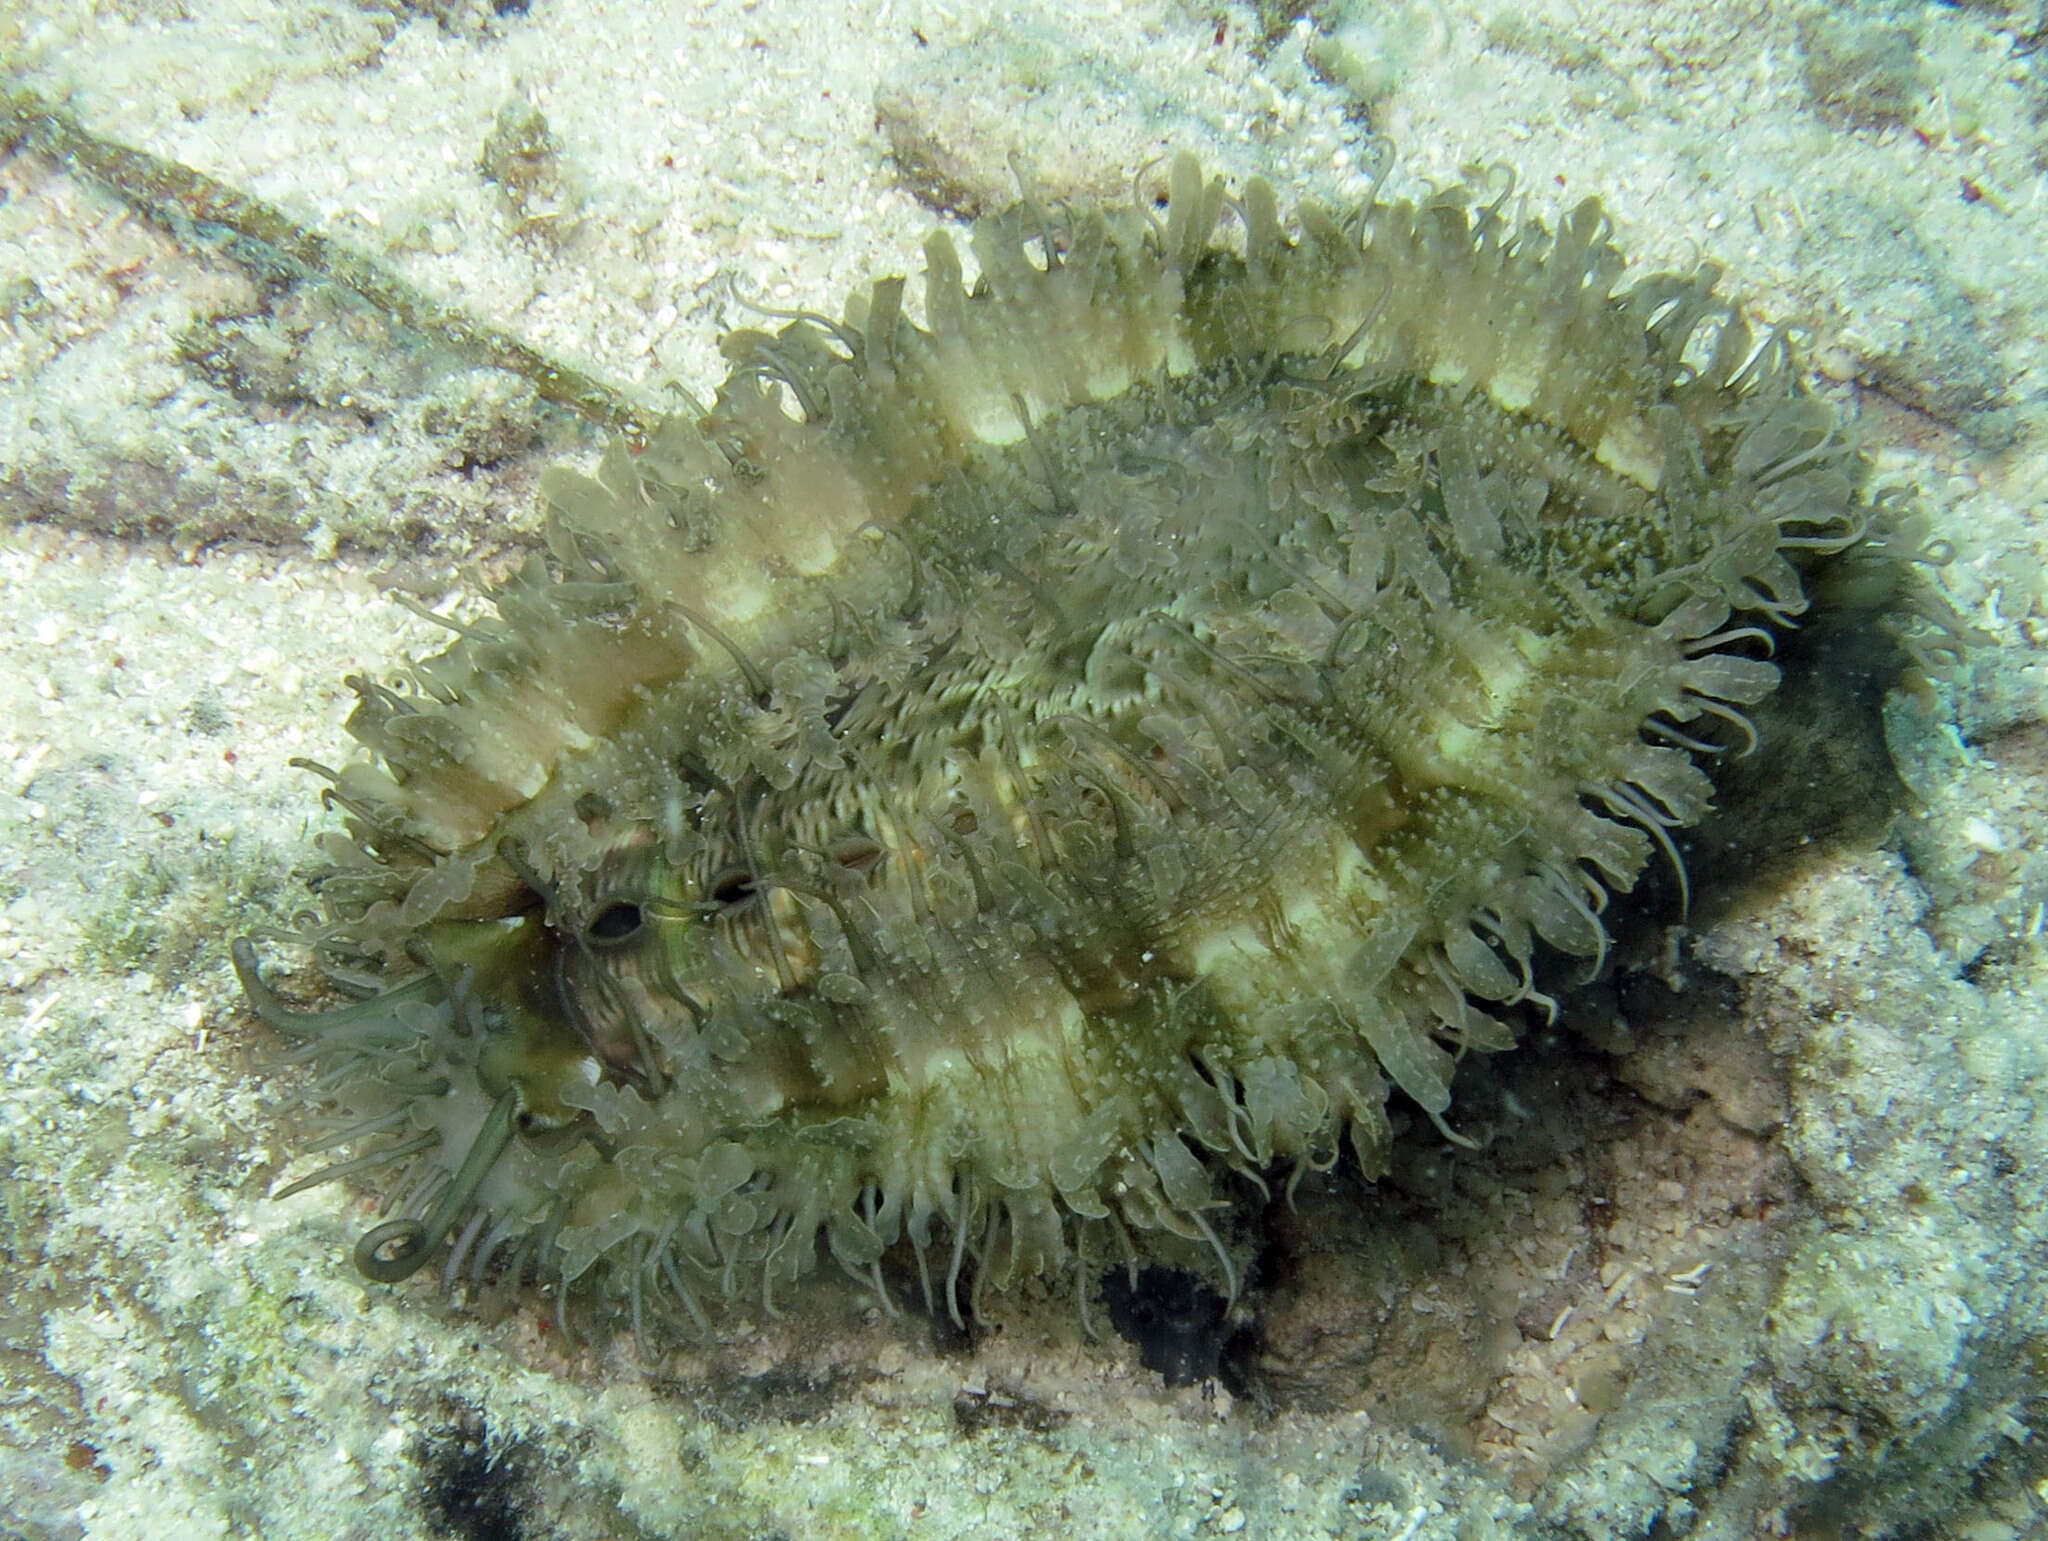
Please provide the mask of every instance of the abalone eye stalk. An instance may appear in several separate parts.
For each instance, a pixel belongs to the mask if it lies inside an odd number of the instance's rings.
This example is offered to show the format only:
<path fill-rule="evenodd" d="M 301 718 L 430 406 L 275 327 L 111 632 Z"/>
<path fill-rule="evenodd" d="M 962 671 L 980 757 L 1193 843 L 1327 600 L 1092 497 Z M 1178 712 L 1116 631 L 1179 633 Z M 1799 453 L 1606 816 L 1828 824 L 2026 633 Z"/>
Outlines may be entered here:
<path fill-rule="evenodd" d="M 516 1088 L 507 1088 L 499 1097 L 471 1145 L 462 1164 L 425 1218 L 402 1218 L 378 1225 L 360 1239 L 352 1255 L 357 1270 L 373 1282 L 391 1284 L 407 1279 L 431 1258 L 475 1199 L 478 1190 L 510 1142 L 516 1127 L 520 1096 Z"/>

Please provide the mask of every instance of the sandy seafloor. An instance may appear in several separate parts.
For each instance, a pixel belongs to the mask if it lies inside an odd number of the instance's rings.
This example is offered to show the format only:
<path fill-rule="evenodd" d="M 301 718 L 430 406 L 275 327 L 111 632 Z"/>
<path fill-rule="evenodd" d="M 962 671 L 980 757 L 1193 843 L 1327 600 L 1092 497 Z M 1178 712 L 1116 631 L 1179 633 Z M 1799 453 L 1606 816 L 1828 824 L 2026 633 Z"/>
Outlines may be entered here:
<path fill-rule="evenodd" d="M 1634 969 L 1599 1022 L 1509 1055 L 1495 1074 L 1521 1121 L 1477 1159 L 1421 1147 L 1374 1193 L 1333 1176 L 1279 1220 L 1247 1373 L 1178 1389 L 1042 1292 L 990 1297 L 988 1328 L 966 1345 L 826 1279 L 788 1310 L 693 1351 L 563 1343 L 541 1307 L 489 1321 L 438 1306 L 430 1282 L 371 1290 L 346 1265 L 370 1202 L 332 1187 L 273 1202 L 278 1178 L 309 1169 L 281 1131 L 308 1082 L 239 1003 L 225 940 L 298 904 L 316 788 L 286 760 L 341 754 L 346 675 L 433 640 L 390 593 L 438 600 L 534 534 L 536 470 L 596 444 L 507 375 L 449 361 L 372 309 L 273 281 L 203 239 L 174 237 L 32 147 L 0 159 L 0 1045 L 0 1535 L 35 1537 L 1254 1537 L 2015 1536 L 2048 1534 L 2043 903 L 2048 903 L 2048 676 L 2043 673 L 2048 56 L 2038 4 L 1791 6 L 1760 0 L 1318 5 L 1303 16 L 1186 2 L 1024 7 L 889 3 L 377 0 L 12 0 L 0 8 L 0 66 L 101 137 L 191 166 L 376 259 L 413 288 L 620 380 L 708 392 L 736 296 L 831 308 L 865 275 L 916 271 L 925 230 L 1011 188 L 1012 157 L 1056 197 L 1108 192 L 1170 144 L 1329 200 L 1360 193 L 1367 122 L 1399 145 L 1390 193 L 1407 197 L 1473 163 L 1515 167 L 1538 208 L 1602 194 L 1624 246 L 1646 268 L 1716 261 L 1759 315 L 1800 328 L 1821 388 L 1855 418 L 1883 477 L 1909 485 L 1958 553 L 1943 582 L 1988 642 L 1953 686 L 1891 701 L 1884 722 L 1908 791 L 1854 793 L 1882 816 L 1784 837 L 1767 879 L 1728 885 Z M 555 145 L 521 193 L 517 158 L 480 163 L 508 101 L 537 108 Z"/>

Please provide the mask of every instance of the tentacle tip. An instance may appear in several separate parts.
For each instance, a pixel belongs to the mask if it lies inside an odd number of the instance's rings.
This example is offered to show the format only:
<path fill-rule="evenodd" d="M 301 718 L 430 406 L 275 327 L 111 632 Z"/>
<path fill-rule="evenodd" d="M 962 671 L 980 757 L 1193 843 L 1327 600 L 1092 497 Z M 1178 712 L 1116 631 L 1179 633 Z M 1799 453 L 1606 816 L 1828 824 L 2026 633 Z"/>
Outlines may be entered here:
<path fill-rule="evenodd" d="M 239 983 L 252 1011 L 267 1024 L 285 1031 L 302 1031 L 296 1015 L 275 993 L 261 976 L 260 962 L 251 937 L 243 936 L 234 939 L 230 945 L 230 957 Z"/>
<path fill-rule="evenodd" d="M 395 1284 L 403 1281 L 424 1265 L 434 1248 L 424 1224 L 417 1219 L 399 1219 L 376 1226 L 360 1238 L 353 1252 L 354 1267 L 367 1279 L 374 1283 Z"/>

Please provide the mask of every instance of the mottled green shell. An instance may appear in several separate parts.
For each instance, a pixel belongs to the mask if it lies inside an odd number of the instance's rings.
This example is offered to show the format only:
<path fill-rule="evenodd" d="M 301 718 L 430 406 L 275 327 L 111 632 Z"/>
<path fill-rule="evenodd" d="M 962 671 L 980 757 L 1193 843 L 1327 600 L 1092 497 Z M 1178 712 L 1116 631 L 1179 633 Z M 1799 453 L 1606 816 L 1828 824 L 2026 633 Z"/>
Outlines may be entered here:
<path fill-rule="evenodd" d="M 1385 1167 L 1393 1091 L 1445 1131 L 1454 1053 L 1505 1047 L 1532 1002 L 1537 943 L 1592 958 L 1605 947 L 1599 911 L 1710 798 L 1701 738 L 1732 741 L 1776 676 L 1754 643 L 1806 604 L 1797 562 L 1862 539 L 1861 465 L 1772 338 L 1758 340 L 1703 273 L 1616 286 L 1623 264 L 1592 201 L 1551 230 L 1461 193 L 1282 220 L 1263 182 L 1232 196 L 1182 159 L 1166 206 L 1012 211 L 975 227 L 973 287 L 947 234 L 927 242 L 921 320 L 890 278 L 826 317 L 726 339 L 735 368 L 710 412 L 549 483 L 549 550 L 494 596 L 498 616 L 389 687 L 361 680 L 351 731 L 372 757 L 341 772 L 314 952 L 363 1001 L 319 1017 L 288 1012 L 237 953 L 258 1010 L 338 1056 L 334 1087 L 368 1165 L 403 1162 L 390 1219 L 357 1250 L 366 1274 L 522 1272 L 700 1318 L 700 1301 L 778 1289 L 828 1253 L 864 1281 L 899 1243 L 951 1295 L 966 1256 L 998 1284 L 1164 1232 L 1214 1248 L 1219 1174 L 1281 1175 L 1352 1145 L 1369 1174 Z"/>

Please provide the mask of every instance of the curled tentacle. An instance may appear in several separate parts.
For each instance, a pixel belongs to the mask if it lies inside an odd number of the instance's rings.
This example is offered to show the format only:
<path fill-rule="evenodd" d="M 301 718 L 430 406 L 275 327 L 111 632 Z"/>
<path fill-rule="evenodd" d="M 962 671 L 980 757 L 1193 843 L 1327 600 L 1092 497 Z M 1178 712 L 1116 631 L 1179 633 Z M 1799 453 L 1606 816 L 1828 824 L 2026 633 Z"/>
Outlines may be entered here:
<path fill-rule="evenodd" d="M 472 1143 L 461 1166 L 423 1219 L 407 1217 L 379 1224 L 360 1239 L 352 1257 L 357 1268 L 366 1278 L 379 1283 L 398 1283 L 416 1272 L 440 1246 L 475 1199 L 476 1193 L 510 1143 L 516 1126 L 521 1094 L 510 1087 L 500 1095 Z"/>
<path fill-rule="evenodd" d="M 238 938 L 231 944 L 231 957 L 240 983 L 252 1009 L 264 1022 L 299 1039 L 317 1039 L 339 1029 L 392 1018 L 392 1007 L 400 1001 L 427 999 L 436 988 L 434 979 L 425 975 L 397 988 L 344 1007 L 322 1012 L 300 1011 L 284 1003 L 262 978 L 253 945 L 248 938 Z"/>

